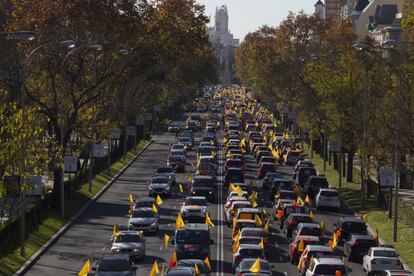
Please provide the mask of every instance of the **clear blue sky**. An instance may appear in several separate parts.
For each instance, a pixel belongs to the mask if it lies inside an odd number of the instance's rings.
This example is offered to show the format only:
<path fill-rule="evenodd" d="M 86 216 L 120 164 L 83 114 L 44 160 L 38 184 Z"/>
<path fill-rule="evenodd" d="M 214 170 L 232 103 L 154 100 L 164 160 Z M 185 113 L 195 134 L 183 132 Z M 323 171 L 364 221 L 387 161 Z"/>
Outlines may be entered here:
<path fill-rule="evenodd" d="M 318 0 L 197 0 L 197 2 L 206 6 L 206 14 L 211 17 L 211 21 L 214 22 L 214 15 L 216 6 L 226 5 L 228 7 L 229 17 L 229 28 L 236 38 L 242 40 L 247 33 L 255 31 L 262 25 L 267 25 L 276 26 L 287 16 L 289 11 L 297 12 L 301 10 L 307 13 L 314 13 L 314 5 Z"/>

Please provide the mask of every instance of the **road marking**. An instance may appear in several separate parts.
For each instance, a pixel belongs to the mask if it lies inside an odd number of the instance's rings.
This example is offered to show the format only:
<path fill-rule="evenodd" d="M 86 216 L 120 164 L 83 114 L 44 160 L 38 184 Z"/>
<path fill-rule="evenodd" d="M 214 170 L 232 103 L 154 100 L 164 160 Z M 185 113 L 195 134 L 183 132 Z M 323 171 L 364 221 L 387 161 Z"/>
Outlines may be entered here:
<path fill-rule="evenodd" d="M 217 250 L 217 264 L 221 263 L 220 264 L 220 265 L 221 266 L 217 265 L 217 275 L 224 275 L 224 251 L 223 230 L 224 232 L 222 220 L 223 220 L 223 206 L 222 202 L 223 194 L 223 163 L 222 165 L 223 151 L 222 153 L 223 147 L 221 140 L 220 142 L 221 136 L 219 136 L 219 172 L 219 183 L 220 183 L 218 191 L 218 226 L 217 237 L 218 235 L 217 242 L 218 243 Z"/>

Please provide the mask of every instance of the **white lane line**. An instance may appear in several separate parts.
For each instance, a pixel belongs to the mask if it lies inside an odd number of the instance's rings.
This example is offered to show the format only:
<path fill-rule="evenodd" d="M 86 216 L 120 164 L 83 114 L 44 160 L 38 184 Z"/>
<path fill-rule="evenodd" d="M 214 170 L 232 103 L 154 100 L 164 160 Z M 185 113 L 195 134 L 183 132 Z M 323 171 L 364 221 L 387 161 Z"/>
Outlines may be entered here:
<path fill-rule="evenodd" d="M 221 163 L 219 169 L 219 177 L 220 181 L 219 192 L 219 211 L 220 217 L 219 221 L 220 239 L 220 265 L 221 263 L 220 271 L 220 275 L 224 275 L 224 235 L 223 222 L 222 224 L 223 218 L 223 206 L 222 202 L 223 194 L 223 145 L 221 141 L 220 142 L 220 159 Z"/>

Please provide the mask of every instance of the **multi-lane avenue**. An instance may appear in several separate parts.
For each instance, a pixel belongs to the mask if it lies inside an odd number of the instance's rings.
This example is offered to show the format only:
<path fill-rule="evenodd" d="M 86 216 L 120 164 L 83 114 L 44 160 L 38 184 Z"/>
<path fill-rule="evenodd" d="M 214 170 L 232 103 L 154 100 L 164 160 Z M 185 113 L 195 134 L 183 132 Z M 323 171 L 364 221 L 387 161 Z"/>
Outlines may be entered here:
<path fill-rule="evenodd" d="M 174 134 L 165 133 L 152 136 L 153 142 L 131 165 L 96 202 L 92 204 L 82 216 L 59 239 L 35 264 L 26 275 L 74 275 L 78 273 L 86 259 L 97 260 L 105 254 L 109 254 L 111 246 L 110 240 L 114 224 L 120 225 L 121 229 L 126 228 L 129 203 L 128 196 L 131 192 L 139 197 L 148 197 L 148 183 L 155 169 L 165 164 L 171 146 L 177 139 Z M 209 203 L 208 209 L 215 225 L 211 230 L 211 237 L 215 240 L 210 249 L 211 255 L 212 275 L 232 275 L 232 239 L 231 228 L 227 226 L 223 217 L 223 204 L 227 195 L 227 190 L 222 187 L 224 158 L 223 149 L 223 128 L 217 131 L 218 141 L 218 183 L 215 202 Z M 174 236 L 176 218 L 187 191 L 181 194 L 176 184 L 173 188 L 172 196 L 168 198 L 163 198 L 164 203 L 159 207 L 160 225 L 158 233 L 145 235 L 146 257 L 135 264 L 138 268 L 137 275 L 148 275 L 155 260 L 161 268 L 167 269 L 175 247 L 170 244 L 166 249 L 164 243 L 164 235 Z M 270 223 L 269 244 L 269 260 L 274 275 L 299 275 L 296 265 L 290 264 L 288 256 L 288 246 L 290 241 L 282 234 L 276 222 L 271 218 Z M 258 193 L 258 205 L 267 209 L 268 213 L 273 214 L 273 199 L 262 189 L 261 180 L 256 179 L 257 171 L 257 164 L 251 154 L 247 152 L 245 174 L 246 182 L 252 181 L 254 188 Z M 339 211 L 315 211 L 315 221 L 319 222 L 323 220 L 326 226 L 327 236 L 332 235 L 333 225 L 342 215 L 353 213 L 343 205 Z M 184 188 L 188 185 L 187 172 L 195 172 L 196 155 L 193 149 L 187 156 L 186 173 L 176 173 L 177 183 L 183 183 Z M 348 262 L 347 266 L 349 271 L 352 275 L 364 275 L 361 264 Z M 293 173 L 293 167 L 282 165 L 277 170 L 287 178 L 291 178 Z M 185 117 L 183 113 L 174 124 L 184 129 Z M 195 144 L 199 143 L 203 133 L 199 131 L 195 136 Z"/>

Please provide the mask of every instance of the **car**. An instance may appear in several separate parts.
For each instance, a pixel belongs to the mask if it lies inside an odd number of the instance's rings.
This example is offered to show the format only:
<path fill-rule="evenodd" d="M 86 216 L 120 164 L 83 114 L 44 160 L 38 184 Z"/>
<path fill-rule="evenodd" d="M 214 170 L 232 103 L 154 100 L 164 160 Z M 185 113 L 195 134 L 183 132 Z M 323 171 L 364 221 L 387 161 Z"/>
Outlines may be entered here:
<path fill-rule="evenodd" d="M 266 260 L 266 257 L 264 253 L 264 249 L 259 245 L 255 244 L 242 244 L 238 247 L 237 251 L 233 253 L 233 254 L 232 270 L 234 274 L 236 269 L 239 266 L 240 262 L 241 262 L 245 259 L 256 259 L 260 258 L 261 259 Z"/>
<path fill-rule="evenodd" d="M 232 203 L 232 202 L 237 201 L 247 201 L 249 200 L 245 197 L 241 196 L 242 197 L 238 196 L 235 192 L 232 192 L 236 194 L 234 194 L 230 196 L 228 196 L 224 205 L 224 211 L 225 211 L 229 208 L 231 207 Z"/>
<path fill-rule="evenodd" d="M 210 275 L 210 268 L 204 264 L 203 260 L 197 259 L 180 259 L 182 260 L 178 260 L 175 266 L 174 265 L 175 269 L 185 267 L 189 268 L 193 268 L 195 269 L 196 264 L 198 268 L 200 273 L 199 272 L 198 276 L 206 276 Z"/>
<path fill-rule="evenodd" d="M 128 223 L 128 230 L 132 230 L 139 231 L 154 233 L 158 232 L 159 228 L 159 218 L 158 214 L 153 212 L 152 208 L 144 207 L 142 208 L 134 209 L 129 216 Z"/>
<path fill-rule="evenodd" d="M 405 270 L 385 270 L 379 275 L 384 276 L 413 276 L 413 272 Z"/>
<path fill-rule="evenodd" d="M 316 275 L 333 276 L 338 275 L 336 271 L 339 271 L 341 276 L 349 276 L 348 271 L 346 266 L 340 257 L 318 257 L 313 259 L 313 263 L 312 261 L 304 274 L 304 276 L 312 276 Z"/>
<path fill-rule="evenodd" d="M 257 176 L 261 179 L 262 178 L 268 173 L 271 172 L 276 172 L 277 168 L 276 164 L 275 163 L 265 162 L 263 164 L 262 162 L 258 168 Z"/>
<path fill-rule="evenodd" d="M 256 221 L 251 219 L 240 219 L 238 220 L 233 220 L 233 228 L 232 237 L 235 238 L 238 234 L 240 230 L 240 232 L 245 228 L 262 228 L 262 226 L 261 225 L 257 225 Z"/>
<path fill-rule="evenodd" d="M 262 181 L 262 185 L 263 189 L 270 189 L 272 186 L 274 178 L 275 179 L 283 179 L 283 177 L 281 173 L 275 172 L 267 172 L 264 177 Z"/>
<path fill-rule="evenodd" d="M 260 259 L 260 274 L 256 273 L 251 273 L 250 270 L 251 267 L 257 259 L 253 258 L 244 258 L 235 269 L 235 274 L 233 275 L 242 276 L 253 275 L 268 276 L 272 276 L 271 267 L 268 261 L 263 259 Z"/>
<path fill-rule="evenodd" d="M 301 151 L 299 150 L 290 150 L 292 151 L 288 151 L 284 156 L 284 163 L 287 165 L 293 165 L 297 164 L 298 161 L 301 155 Z"/>
<path fill-rule="evenodd" d="M 314 167 L 314 166 L 310 160 L 306 159 L 301 159 L 303 160 L 298 160 L 298 161 L 294 168 L 294 172 L 297 172 L 300 167 Z"/>
<path fill-rule="evenodd" d="M 181 136 L 183 137 L 179 138 L 178 143 L 183 144 L 190 150 L 192 149 L 192 146 L 193 142 L 191 138 L 189 137 L 185 137 Z"/>
<path fill-rule="evenodd" d="M 310 198 L 314 198 L 319 191 L 320 188 L 329 188 L 329 184 L 325 176 L 310 176 L 308 180 L 304 185 L 304 193 L 308 195 Z"/>
<path fill-rule="evenodd" d="M 227 159 L 224 165 L 224 170 L 228 170 L 230 167 L 239 168 L 243 170 L 244 170 L 244 162 L 242 160 L 238 159 Z"/>
<path fill-rule="evenodd" d="M 230 183 L 241 182 L 245 182 L 243 171 L 239 168 L 237 168 L 231 167 L 233 168 L 228 168 L 228 169 L 225 174 L 224 181 L 224 186 L 227 187 L 228 187 Z"/>
<path fill-rule="evenodd" d="M 266 156 L 271 157 L 273 156 L 271 152 L 270 151 L 266 149 L 267 150 L 262 150 L 257 153 L 256 158 L 256 163 L 259 163 L 262 158 Z M 273 163 L 276 167 L 276 164 L 273 162 L 269 162 L 269 163 Z"/>
<path fill-rule="evenodd" d="M 309 177 L 315 175 L 317 175 L 316 169 L 313 167 L 299 167 L 297 172 L 295 172 L 293 176 L 293 180 L 299 185 L 302 187 L 307 182 Z"/>
<path fill-rule="evenodd" d="M 259 161 L 259 166 L 263 163 L 272 163 L 276 164 L 277 161 L 276 161 L 275 157 L 271 156 L 262 156 L 262 157 Z"/>
<path fill-rule="evenodd" d="M 313 245 L 320 244 L 320 238 L 317 236 L 300 235 L 296 235 L 293 239 L 291 243 L 289 245 L 289 255 L 290 263 L 293 264 L 298 264 L 301 255 L 306 246 L 310 244 Z M 302 242 L 303 240 L 303 247 L 301 250 L 300 245 Z"/>
<path fill-rule="evenodd" d="M 291 213 L 284 222 L 283 231 L 286 235 L 286 237 L 291 238 L 292 236 L 293 231 L 296 230 L 297 227 L 299 223 L 312 223 L 313 221 L 312 217 L 310 215 L 301 213 Z"/>
<path fill-rule="evenodd" d="M 144 197 L 137 197 L 136 201 L 134 202 L 133 209 L 137 209 L 143 207 L 147 207 L 151 208 L 153 205 L 157 205 L 156 200 L 155 198 L 151 197 L 146 198 Z"/>
<path fill-rule="evenodd" d="M 206 214 L 208 213 L 207 208 L 207 201 L 205 197 L 187 197 L 181 207 L 181 208 L 180 212 L 182 217 L 185 222 L 198 223 L 204 223 L 206 218 Z"/>
<path fill-rule="evenodd" d="M 167 132 L 168 131 L 170 133 L 178 133 L 180 130 L 181 129 L 177 126 L 168 126 Z"/>
<path fill-rule="evenodd" d="M 388 247 L 371 247 L 368 252 L 363 258 L 363 267 L 364 271 L 366 271 L 368 275 L 376 274 L 386 270 L 403 270 L 404 268 L 398 254 L 394 248 Z"/>
<path fill-rule="evenodd" d="M 214 178 L 210 176 L 206 176 L 198 175 L 193 178 L 193 179 L 190 186 L 190 194 L 193 196 L 202 196 L 206 197 L 209 201 L 213 201 L 215 198 L 215 190 L 216 186 L 215 185 L 216 183 Z"/>
<path fill-rule="evenodd" d="M 142 260 L 145 256 L 145 246 L 144 242 L 143 233 L 139 231 L 119 231 L 116 236 L 112 237 L 111 242 L 112 240 L 111 252 L 119 254 L 128 254 L 132 260 Z"/>
<path fill-rule="evenodd" d="M 199 164 L 209 164 L 213 165 L 216 170 L 217 170 L 218 165 L 217 164 L 217 158 L 210 156 L 200 156 L 199 160 Z"/>
<path fill-rule="evenodd" d="M 323 232 L 320 226 L 320 224 L 316 223 L 299 223 L 296 230 L 293 231 L 292 235 L 292 239 L 295 239 L 296 236 L 314 236 L 318 237 L 323 241 L 325 237 Z"/>
<path fill-rule="evenodd" d="M 337 190 L 328 188 L 329 189 L 323 188 L 321 188 L 315 197 L 315 205 L 316 209 L 318 209 L 322 207 L 328 207 L 333 208 L 340 209 L 341 205 L 341 199 L 339 194 Z"/>
<path fill-rule="evenodd" d="M 106 255 L 101 258 L 98 263 L 93 266 L 92 269 L 95 273 L 96 276 L 115 275 L 119 275 L 132 276 L 136 275 L 137 267 L 133 266 L 133 264 L 128 254 L 114 254 L 110 255 Z"/>
<path fill-rule="evenodd" d="M 379 245 L 378 244 L 377 241 L 372 238 L 371 236 L 367 235 L 355 235 L 353 234 L 348 237 L 343 246 L 344 250 L 344 256 L 346 256 L 348 261 L 362 261 L 363 256 L 367 255 L 368 252 L 371 247 L 375 247 Z"/>
<path fill-rule="evenodd" d="M 321 245 L 314 245 L 308 244 L 305 248 L 299 259 L 298 270 L 300 273 L 304 273 L 309 267 L 312 258 L 325 257 L 330 257 L 334 255 L 333 249 L 329 246 Z"/>
<path fill-rule="evenodd" d="M 159 195 L 171 196 L 171 182 L 170 178 L 164 175 L 165 176 L 156 176 L 151 179 L 151 181 L 148 181 L 149 186 L 148 187 L 149 191 L 149 195 L 150 197 L 154 196 Z"/>
<path fill-rule="evenodd" d="M 360 218 L 355 216 L 342 216 L 334 225 L 334 232 L 338 231 L 342 232 L 338 239 L 338 244 L 342 245 L 344 241 L 348 239 L 350 235 L 368 235 L 367 226 L 365 222 Z"/>
<path fill-rule="evenodd" d="M 171 242 L 175 245 L 175 249 L 177 260 L 186 259 L 190 259 L 194 258 L 203 260 L 207 257 L 211 258 L 210 257 L 210 244 L 214 244 L 214 240 L 210 238 L 209 226 L 203 223 L 188 223 L 182 228 L 176 229 L 174 237 Z"/>
<path fill-rule="evenodd" d="M 283 204 L 288 203 L 296 202 L 297 198 L 297 195 L 293 192 L 295 191 L 287 190 L 279 190 L 277 194 L 274 197 L 275 201 L 275 205 L 274 205 L 276 208 L 277 209 L 281 208 Z"/>
<path fill-rule="evenodd" d="M 176 183 L 176 181 L 174 171 L 172 167 L 170 166 L 163 166 L 165 167 L 160 167 L 155 170 L 153 176 L 165 176 L 169 178 L 172 185 L 175 185 Z"/>
<path fill-rule="evenodd" d="M 241 239 L 247 237 L 254 237 L 259 238 L 264 240 L 264 243 L 265 247 L 266 247 L 268 240 L 265 230 L 263 228 L 253 227 L 254 228 L 249 227 L 245 227 L 241 229 L 239 239 Z"/>
<path fill-rule="evenodd" d="M 233 224 L 233 219 L 236 215 L 239 208 L 248 208 L 252 206 L 251 202 L 249 201 L 244 200 L 242 201 L 234 201 L 232 202 L 230 207 L 226 210 L 224 215 L 225 215 L 226 222 L 228 226 L 232 226 Z M 255 218 L 251 218 L 249 219 L 253 219 Z"/>
<path fill-rule="evenodd" d="M 259 208 L 242 207 L 238 208 L 236 213 L 234 217 L 237 219 L 250 219 L 254 220 L 256 217 L 256 215 L 260 218 L 263 223 L 266 223 L 267 219 L 268 219 L 266 215 L 264 215 L 263 210 L 260 208 Z"/>
<path fill-rule="evenodd" d="M 308 208 L 305 207 L 296 203 L 297 202 L 292 202 L 294 203 L 286 203 L 277 210 L 277 212 L 281 211 L 282 213 L 276 217 L 280 225 L 280 229 L 283 229 L 284 223 L 287 217 L 292 213 L 300 213 L 304 214 L 308 213 Z"/>
<path fill-rule="evenodd" d="M 187 151 L 187 150 L 186 146 L 183 144 L 175 143 L 177 144 L 174 144 L 172 145 L 170 150 L 173 151 L 182 151 L 185 155 Z"/>
<path fill-rule="evenodd" d="M 174 155 L 170 154 L 168 157 L 167 161 L 167 165 L 172 167 L 176 172 L 179 172 L 184 173 L 185 171 L 186 159 L 184 155 Z"/>
<path fill-rule="evenodd" d="M 217 177 L 217 170 L 215 165 L 211 163 L 202 162 L 204 163 L 202 163 L 200 162 L 197 167 L 196 171 L 196 175 L 201 175 L 210 176 L 216 179 Z"/>

